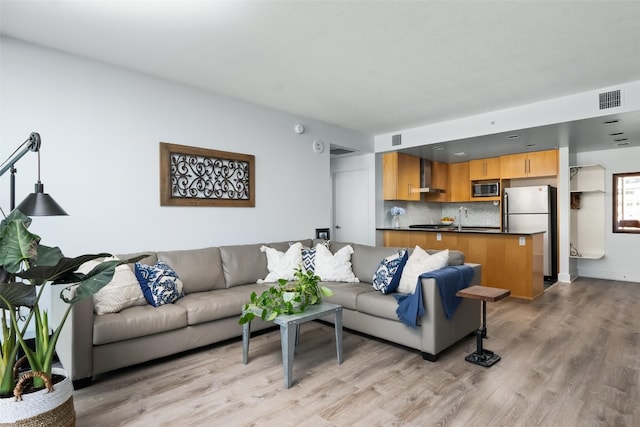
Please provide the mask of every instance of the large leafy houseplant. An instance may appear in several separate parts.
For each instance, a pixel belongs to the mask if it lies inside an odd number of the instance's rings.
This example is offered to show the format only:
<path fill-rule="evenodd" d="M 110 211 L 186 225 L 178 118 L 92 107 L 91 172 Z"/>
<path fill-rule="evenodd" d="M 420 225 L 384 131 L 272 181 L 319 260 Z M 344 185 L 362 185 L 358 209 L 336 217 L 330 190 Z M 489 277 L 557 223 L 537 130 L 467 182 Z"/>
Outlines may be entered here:
<path fill-rule="evenodd" d="M 250 297 L 250 303 L 243 306 L 243 312 L 238 323 L 243 324 L 249 322 L 255 318 L 255 311 L 260 312 L 260 316 L 262 320 L 271 321 L 281 314 L 291 314 L 303 312 L 307 306 L 317 304 L 321 302 L 323 296 L 329 296 L 333 295 L 332 291 L 325 286 L 321 286 L 317 283 L 322 279 L 311 270 L 305 271 L 299 266 L 294 273 L 295 280 L 290 282 L 285 279 L 279 279 L 277 285 L 266 290 L 259 296 L 253 291 Z"/>
<path fill-rule="evenodd" d="M 105 253 L 66 258 L 58 247 L 50 247 L 40 244 L 40 237 L 27 231 L 32 219 L 17 210 L 13 210 L 0 224 L 0 308 L 2 312 L 2 345 L 0 349 L 0 397 L 7 397 L 14 392 L 16 359 L 20 347 L 23 351 L 32 371 L 36 373 L 33 384 L 36 388 L 42 386 L 45 377 L 50 379 L 55 347 L 61 331 L 73 305 L 77 302 L 91 296 L 110 282 L 118 265 L 138 261 L 141 257 L 125 260 L 111 260 L 100 263 L 87 274 L 79 273 L 75 270 L 84 263 L 91 260 L 111 256 Z M 47 312 L 41 309 L 41 299 L 46 284 L 68 284 L 59 296 L 69 305 L 58 325 L 51 325 L 51 333 Z M 26 342 L 27 327 L 32 321 L 35 327 L 35 345 L 32 349 Z"/>

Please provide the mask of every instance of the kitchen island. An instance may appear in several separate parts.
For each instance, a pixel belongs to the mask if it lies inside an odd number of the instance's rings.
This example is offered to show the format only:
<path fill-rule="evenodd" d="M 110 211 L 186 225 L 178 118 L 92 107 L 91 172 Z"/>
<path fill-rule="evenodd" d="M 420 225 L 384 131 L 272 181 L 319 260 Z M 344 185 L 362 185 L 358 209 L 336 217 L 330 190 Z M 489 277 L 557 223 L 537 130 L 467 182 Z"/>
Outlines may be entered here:
<path fill-rule="evenodd" d="M 450 249 L 462 251 L 465 255 L 465 261 L 482 265 L 481 285 L 509 289 L 513 297 L 532 300 L 541 295 L 544 290 L 543 263 L 543 231 L 527 233 L 502 232 L 498 229 L 475 227 L 464 228 L 459 231 L 453 227 L 436 229 L 400 228 L 376 228 L 382 235 L 383 246 L 390 246 L 412 248 L 417 245 L 425 249 Z"/>

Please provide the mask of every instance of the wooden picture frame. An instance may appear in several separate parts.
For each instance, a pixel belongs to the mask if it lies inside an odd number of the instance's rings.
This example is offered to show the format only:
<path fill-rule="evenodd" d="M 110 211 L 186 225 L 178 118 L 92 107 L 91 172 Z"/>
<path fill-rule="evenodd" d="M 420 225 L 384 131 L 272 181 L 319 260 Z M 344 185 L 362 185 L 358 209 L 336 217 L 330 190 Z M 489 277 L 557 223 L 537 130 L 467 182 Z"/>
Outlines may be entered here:
<path fill-rule="evenodd" d="M 255 207 L 255 156 L 209 149 L 160 142 L 160 206 L 210 206 L 233 207 Z"/>

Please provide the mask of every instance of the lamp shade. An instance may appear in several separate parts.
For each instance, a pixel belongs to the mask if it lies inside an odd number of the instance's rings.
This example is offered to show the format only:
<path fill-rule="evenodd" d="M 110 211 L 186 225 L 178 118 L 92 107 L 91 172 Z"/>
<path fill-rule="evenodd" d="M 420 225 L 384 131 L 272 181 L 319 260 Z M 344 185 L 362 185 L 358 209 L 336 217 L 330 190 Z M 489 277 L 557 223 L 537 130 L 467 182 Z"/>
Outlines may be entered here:
<path fill-rule="evenodd" d="M 44 192 L 43 184 L 39 181 L 35 185 L 35 192 L 28 195 L 16 208 L 26 215 L 31 216 L 49 216 L 68 215 L 60 205 L 48 194 Z"/>

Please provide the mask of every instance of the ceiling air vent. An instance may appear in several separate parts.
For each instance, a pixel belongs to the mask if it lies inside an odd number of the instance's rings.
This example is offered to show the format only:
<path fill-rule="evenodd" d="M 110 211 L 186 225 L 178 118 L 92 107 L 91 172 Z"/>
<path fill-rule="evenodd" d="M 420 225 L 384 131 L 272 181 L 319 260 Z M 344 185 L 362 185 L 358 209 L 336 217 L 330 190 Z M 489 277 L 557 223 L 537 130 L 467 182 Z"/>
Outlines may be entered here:
<path fill-rule="evenodd" d="M 338 146 L 332 144 L 330 147 L 330 154 L 333 155 L 340 155 L 349 154 L 354 152 L 357 150 L 354 150 Z"/>
<path fill-rule="evenodd" d="M 392 146 L 396 146 L 401 145 L 401 138 L 402 140 L 401 134 L 397 134 L 392 136 Z"/>
<path fill-rule="evenodd" d="M 621 90 L 615 90 L 613 91 L 605 92 L 599 94 L 599 108 L 600 110 L 618 107 L 621 106 Z"/>

